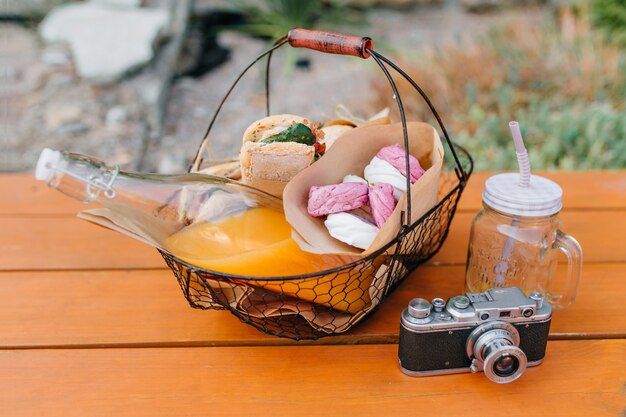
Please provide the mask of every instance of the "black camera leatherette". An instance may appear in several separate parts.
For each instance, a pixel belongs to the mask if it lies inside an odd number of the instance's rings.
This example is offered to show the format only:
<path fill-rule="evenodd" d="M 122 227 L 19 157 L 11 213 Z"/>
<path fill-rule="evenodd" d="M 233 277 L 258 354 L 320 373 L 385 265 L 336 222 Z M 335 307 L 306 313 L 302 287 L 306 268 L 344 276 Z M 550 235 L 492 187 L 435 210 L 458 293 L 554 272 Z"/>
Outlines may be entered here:
<path fill-rule="evenodd" d="M 520 348 L 526 355 L 529 362 L 537 361 L 543 359 L 545 355 L 551 320 L 544 321 L 546 322 L 532 323 L 525 325 L 515 325 L 520 335 Z"/>
<path fill-rule="evenodd" d="M 441 331 L 425 332 L 412 332 L 400 325 L 399 359 L 402 367 L 410 371 L 423 371 L 462 368 L 468 368 L 471 363 L 466 353 L 466 340 L 475 327 L 459 329 Z M 520 335 L 520 347 L 525 353 L 529 362 L 540 360 L 545 356 L 545 352 L 550 324 L 550 320 L 543 322 L 515 325 Z"/>
<path fill-rule="evenodd" d="M 454 330 L 451 335 L 448 330 L 420 333 L 412 332 L 401 326 L 400 331 L 399 354 L 400 363 L 403 368 L 412 371 L 423 371 L 445 369 L 466 368 L 470 366 L 470 361 L 466 354 L 465 348 L 467 339 L 473 328 Z"/>

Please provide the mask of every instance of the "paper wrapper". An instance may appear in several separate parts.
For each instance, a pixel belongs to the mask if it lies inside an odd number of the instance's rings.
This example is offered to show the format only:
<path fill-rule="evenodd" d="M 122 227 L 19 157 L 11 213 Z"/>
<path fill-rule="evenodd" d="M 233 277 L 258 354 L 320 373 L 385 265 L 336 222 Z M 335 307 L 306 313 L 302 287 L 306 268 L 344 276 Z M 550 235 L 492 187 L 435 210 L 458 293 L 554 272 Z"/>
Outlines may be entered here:
<path fill-rule="evenodd" d="M 359 254 L 366 256 L 385 246 L 396 237 L 401 227 L 401 212 L 407 210 L 407 193 L 402 196 L 392 214 L 380 230 L 371 245 L 365 251 L 346 244 L 331 237 L 324 224 L 324 217 L 314 217 L 308 214 L 307 206 L 310 187 L 340 183 L 344 176 L 351 174 L 362 176 L 364 169 L 381 148 L 397 144 L 404 146 L 403 130 L 401 123 L 389 125 L 376 125 L 359 127 L 341 136 L 321 159 L 294 177 L 285 188 L 283 195 L 283 201 L 286 219 L 297 233 L 294 237 L 302 249 L 310 252 L 330 254 Z M 442 143 L 435 129 L 429 124 L 418 122 L 407 122 L 409 141 L 409 151 L 426 171 L 422 177 L 411 186 L 411 222 L 414 222 L 436 204 L 444 154 Z"/>
<path fill-rule="evenodd" d="M 314 329 L 328 334 L 345 332 L 362 319 L 383 300 L 389 277 L 398 274 L 406 274 L 406 268 L 399 262 L 394 262 L 394 271 L 389 271 L 389 267 L 383 264 L 377 270 L 368 289 L 368 294 L 371 301 L 368 306 L 353 314 L 346 312 L 332 311 L 313 303 L 294 298 L 282 296 L 262 288 L 241 285 L 237 282 L 225 281 L 214 279 L 200 278 L 196 273 L 192 273 L 189 278 L 189 296 L 191 303 L 206 309 L 223 305 L 213 298 L 215 293 L 225 296 L 229 307 L 245 316 L 270 319 L 285 316 L 300 316 Z M 208 292 L 206 286 L 215 291 Z"/>
<path fill-rule="evenodd" d="M 393 271 L 389 271 L 384 256 L 380 256 L 373 262 L 359 266 L 360 272 L 350 275 L 351 268 L 323 278 L 316 277 L 293 280 L 240 280 L 229 278 L 222 279 L 200 278 L 196 272 L 189 273 L 188 296 L 193 304 L 204 308 L 221 307 L 224 303 L 234 310 L 245 316 L 268 319 L 284 316 L 300 316 L 316 330 L 328 333 L 340 333 L 346 331 L 380 303 L 384 294 L 390 274 L 394 275 L 407 273 L 397 268 L 404 268 L 400 262 L 394 262 Z M 145 219 L 138 224 L 133 223 L 105 208 L 100 208 L 80 212 L 78 217 L 121 233 L 156 248 L 163 249 L 158 243 L 174 231 L 171 230 L 174 225 L 155 218 L 153 224 Z M 330 311 L 328 306 L 334 306 L 335 310 Z M 303 297 L 295 298 L 299 292 Z M 314 297 L 316 302 L 310 302 Z"/>

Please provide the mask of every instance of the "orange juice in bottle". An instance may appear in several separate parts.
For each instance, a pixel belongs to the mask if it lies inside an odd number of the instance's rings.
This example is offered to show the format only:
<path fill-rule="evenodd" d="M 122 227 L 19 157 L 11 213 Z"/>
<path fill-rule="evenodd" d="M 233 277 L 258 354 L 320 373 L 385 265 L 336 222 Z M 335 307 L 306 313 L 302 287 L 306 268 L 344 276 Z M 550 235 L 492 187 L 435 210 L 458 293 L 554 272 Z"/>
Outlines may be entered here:
<path fill-rule="evenodd" d="M 171 253 L 188 263 L 209 270 L 248 277 L 284 277 L 314 273 L 343 266 L 360 259 L 356 256 L 336 255 L 320 255 L 303 251 L 291 237 L 291 229 L 282 212 L 266 208 L 254 208 L 235 216 L 230 217 L 221 222 L 215 223 L 200 222 L 189 226 L 171 235 L 165 242 L 165 248 Z M 248 284 L 352 313 L 360 311 L 369 302 L 369 288 L 372 278 L 365 273 L 350 277 L 349 268 L 325 276 L 299 279 L 245 280 Z"/>
<path fill-rule="evenodd" d="M 37 164 L 36 177 L 69 196 L 87 203 L 96 202 L 106 207 L 114 217 L 124 223 L 124 228 L 193 265 L 218 272 L 249 277 L 240 281 L 272 291 L 350 312 L 359 311 L 369 299 L 367 295 L 373 273 L 360 272 L 357 279 L 350 275 L 347 269 L 320 277 L 280 280 L 281 277 L 314 273 L 343 266 L 358 259 L 352 256 L 318 255 L 303 251 L 291 237 L 291 229 L 284 217 L 281 200 L 259 190 L 225 178 L 197 174 L 167 175 L 127 172 L 93 158 L 68 152 L 44 149 Z M 257 277 L 279 277 L 273 280 L 253 280 Z"/>

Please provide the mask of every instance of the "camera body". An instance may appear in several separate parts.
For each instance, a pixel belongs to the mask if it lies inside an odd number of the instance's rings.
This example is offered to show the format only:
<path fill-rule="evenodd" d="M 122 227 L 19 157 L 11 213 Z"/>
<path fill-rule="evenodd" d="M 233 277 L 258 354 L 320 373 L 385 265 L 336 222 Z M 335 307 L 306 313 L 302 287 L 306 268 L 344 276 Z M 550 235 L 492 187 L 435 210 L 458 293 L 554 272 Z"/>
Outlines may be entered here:
<path fill-rule="evenodd" d="M 471 293 L 450 298 L 447 302 L 439 298 L 432 299 L 432 303 L 420 298 L 413 299 L 402 313 L 398 357 L 401 370 L 410 376 L 423 376 L 484 371 L 487 377 L 496 383 L 507 383 L 519 378 L 527 366 L 539 365 L 544 359 L 552 315 L 552 307 L 538 292 L 527 297 L 518 287 L 507 288 L 494 288 L 482 293 Z"/>

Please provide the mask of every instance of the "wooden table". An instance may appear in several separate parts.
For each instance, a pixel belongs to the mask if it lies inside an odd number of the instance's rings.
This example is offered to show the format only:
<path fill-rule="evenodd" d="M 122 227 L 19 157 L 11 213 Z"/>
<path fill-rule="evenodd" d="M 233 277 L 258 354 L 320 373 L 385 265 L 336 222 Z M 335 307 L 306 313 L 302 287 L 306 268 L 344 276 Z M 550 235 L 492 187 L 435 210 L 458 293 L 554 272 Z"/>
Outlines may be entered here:
<path fill-rule="evenodd" d="M 371 318 L 341 336 L 300 343 L 263 334 L 224 311 L 200 311 L 189 308 L 174 277 L 155 250 L 120 235 L 75 218 L 75 213 L 85 207 L 37 183 L 26 175 L 0 175 L 0 383 L 0 416 L 215 416 L 224 415 L 297 416 L 399 415 L 476 416 L 625 416 L 626 399 L 626 172 L 545 173 L 564 187 L 563 218 L 566 230 L 580 240 L 585 255 L 583 280 L 578 299 L 572 307 L 554 314 L 546 361 L 539 367 L 529 368 L 518 382 L 498 386 L 479 373 L 413 379 L 398 371 L 397 343 L 400 312 L 412 297 L 449 297 L 461 293 L 470 222 L 478 209 L 486 173 L 473 176 L 454 219 L 448 240 L 438 255 L 406 280 Z"/>

